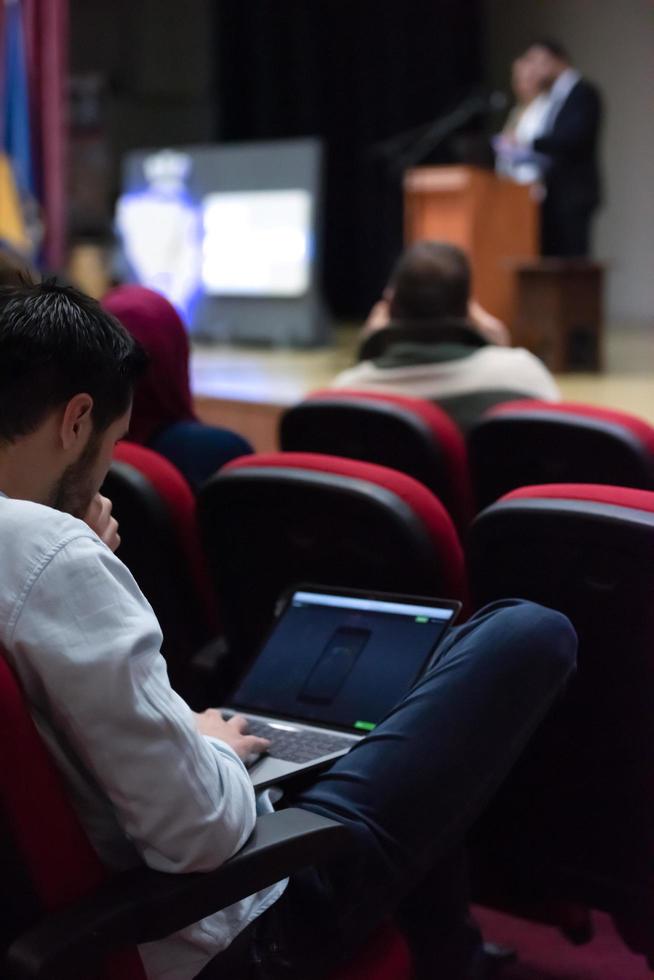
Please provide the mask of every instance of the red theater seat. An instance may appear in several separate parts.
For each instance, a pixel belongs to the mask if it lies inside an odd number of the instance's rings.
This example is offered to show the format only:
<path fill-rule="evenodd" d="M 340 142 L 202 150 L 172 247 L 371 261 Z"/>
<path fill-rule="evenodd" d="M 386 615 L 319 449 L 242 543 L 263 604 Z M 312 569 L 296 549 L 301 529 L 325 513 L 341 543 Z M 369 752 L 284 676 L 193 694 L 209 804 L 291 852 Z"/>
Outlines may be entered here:
<path fill-rule="evenodd" d="M 169 875 L 143 868 L 111 876 L 97 858 L 70 804 L 61 778 L 35 728 L 18 685 L 0 649 L 0 854 L 2 858 L 3 886 L 0 907 L 3 913 L 0 970 L 5 980 L 145 980 L 145 973 L 135 945 L 165 936 L 342 847 L 348 836 L 343 826 L 302 810 L 287 810 L 261 818 L 250 841 L 241 852 L 214 873 Z M 411 980 L 411 960 L 406 942 L 393 926 L 380 929 L 352 962 L 332 976 L 332 980 Z"/>
<path fill-rule="evenodd" d="M 218 631 L 215 601 L 209 584 L 197 528 L 195 497 L 186 481 L 171 463 L 150 449 L 128 442 L 120 442 L 116 447 L 113 462 L 102 490 L 112 500 L 114 513 L 119 522 L 121 541 L 117 554 L 128 567 L 151 604 L 162 627 L 164 638 L 163 650 L 173 686 L 181 686 L 191 656 Z"/>
<path fill-rule="evenodd" d="M 654 490 L 654 428 L 644 421 L 626 413 L 575 403 L 553 403 L 524 400 L 509 403 L 489 409 L 469 434 L 468 443 L 474 490 L 479 507 L 485 506 L 505 493 L 522 486 L 564 482 L 604 484 Z"/>
<path fill-rule="evenodd" d="M 444 507 L 424 486 L 412 478 L 385 467 L 324 455 L 289 453 L 273 453 L 245 457 L 228 465 L 203 487 L 198 503 L 202 537 L 220 600 L 226 634 L 234 659 L 235 677 L 245 667 L 272 622 L 276 601 L 289 587 L 301 582 L 465 599 L 466 585 L 462 552 L 455 529 Z"/>
<path fill-rule="evenodd" d="M 304 401 L 287 411 L 281 420 L 280 433 L 281 448 L 286 451 L 324 453 L 387 466 L 412 476 L 431 490 L 442 502 L 459 529 L 467 528 L 473 512 L 465 442 L 461 433 L 448 415 L 431 403 L 417 398 L 362 390 L 331 389 L 314 392 Z"/>
<path fill-rule="evenodd" d="M 635 950 L 654 956 L 654 763 L 651 749 L 654 737 L 654 492 L 598 485 L 547 485 L 522 488 L 507 495 L 479 515 L 472 527 L 469 552 L 471 584 L 476 605 L 511 596 L 530 599 L 568 614 L 579 635 L 578 671 L 562 701 L 547 720 L 481 822 L 479 853 L 489 881 L 525 898 L 570 899 L 609 911 Z"/>
<path fill-rule="evenodd" d="M 67 798 L 61 777 L 54 765 L 33 723 L 18 685 L 0 648 L 0 795 L 3 856 L 10 852 L 14 860 L 10 867 L 3 861 L 2 919 L 10 910 L 15 914 L 10 928 L 2 933 L 5 943 L 14 939 L 17 933 L 30 926 L 41 917 L 83 899 L 102 885 L 108 876 L 90 844 Z M 135 952 L 121 955 L 110 964 L 103 980 L 146 980 L 139 956 Z M 13 977 L 7 966 L 2 972 L 2 977 Z M 19 908 L 17 916 L 15 906 L 17 897 Z"/>

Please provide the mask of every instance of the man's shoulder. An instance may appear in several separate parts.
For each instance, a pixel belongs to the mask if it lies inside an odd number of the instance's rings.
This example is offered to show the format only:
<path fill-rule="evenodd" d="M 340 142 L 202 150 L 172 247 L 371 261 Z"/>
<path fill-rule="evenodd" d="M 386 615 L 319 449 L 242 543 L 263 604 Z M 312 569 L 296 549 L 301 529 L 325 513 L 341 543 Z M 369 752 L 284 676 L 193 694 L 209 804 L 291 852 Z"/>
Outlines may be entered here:
<path fill-rule="evenodd" d="M 545 370 L 545 366 L 541 360 L 525 348 L 521 347 L 510 347 L 488 344 L 474 353 L 472 356 L 476 361 L 487 361 L 491 363 L 514 365 L 536 365 Z"/>
<path fill-rule="evenodd" d="M 475 353 L 470 359 L 470 366 L 474 368 L 475 375 L 486 382 L 507 382 L 506 387 L 533 394 L 533 396 L 551 399 L 560 397 L 555 380 L 545 365 L 536 355 L 521 347 L 503 347 L 488 345 Z"/>
<path fill-rule="evenodd" d="M 43 529 L 50 529 L 54 535 L 64 535 L 68 533 L 92 533 L 86 524 L 73 516 L 43 504 L 28 500 L 11 498 L 3 495 L 0 499 L 0 533 L 12 527 Z"/>
<path fill-rule="evenodd" d="M 10 555 L 15 562 L 20 554 L 23 564 L 28 563 L 57 550 L 75 538 L 87 538 L 100 544 L 99 539 L 84 522 L 68 514 L 39 503 L 0 496 L 0 546 L 5 559 Z"/>
<path fill-rule="evenodd" d="M 0 496 L 0 547 L 3 559 L 0 563 L 0 637 L 5 642 L 6 631 L 10 630 L 30 588 L 45 568 L 73 541 L 85 541 L 92 549 L 105 547 L 87 525 L 72 516 L 37 503 Z"/>
<path fill-rule="evenodd" d="M 581 75 L 570 91 L 564 104 L 563 109 L 566 105 L 583 104 L 599 104 L 601 99 L 599 88 L 590 80 Z"/>

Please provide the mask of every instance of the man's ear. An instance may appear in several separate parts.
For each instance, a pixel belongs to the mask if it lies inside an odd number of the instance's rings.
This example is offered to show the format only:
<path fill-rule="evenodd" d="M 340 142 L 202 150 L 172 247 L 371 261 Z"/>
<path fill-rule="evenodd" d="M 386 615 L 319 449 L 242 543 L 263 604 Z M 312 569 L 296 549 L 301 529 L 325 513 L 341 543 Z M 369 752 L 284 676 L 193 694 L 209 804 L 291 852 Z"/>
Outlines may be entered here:
<path fill-rule="evenodd" d="M 93 400 L 89 394 L 81 393 L 76 395 L 66 404 L 61 421 L 60 432 L 61 443 L 64 450 L 71 450 L 78 446 L 85 446 L 93 426 L 92 416 Z"/>

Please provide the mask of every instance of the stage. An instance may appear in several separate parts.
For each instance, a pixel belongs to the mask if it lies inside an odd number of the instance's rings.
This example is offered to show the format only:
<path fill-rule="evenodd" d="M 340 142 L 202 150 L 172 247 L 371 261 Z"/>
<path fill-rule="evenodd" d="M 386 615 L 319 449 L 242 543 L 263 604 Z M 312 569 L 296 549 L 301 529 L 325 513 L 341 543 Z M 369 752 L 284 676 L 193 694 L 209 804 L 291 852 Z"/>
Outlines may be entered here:
<path fill-rule="evenodd" d="M 249 439 L 258 452 L 277 449 L 276 436 L 279 417 L 287 407 L 299 401 L 310 391 L 327 386 L 336 374 L 353 363 L 357 347 L 358 329 L 352 326 L 337 326 L 334 332 L 334 344 L 328 347 L 308 350 L 265 349 L 222 345 L 193 347 L 191 366 L 191 380 L 198 416 L 208 423 L 230 427 Z M 638 415 L 654 425 L 654 328 L 613 325 L 606 333 L 605 358 L 607 368 L 602 374 L 564 374 L 556 377 L 564 399 L 618 409 Z"/>

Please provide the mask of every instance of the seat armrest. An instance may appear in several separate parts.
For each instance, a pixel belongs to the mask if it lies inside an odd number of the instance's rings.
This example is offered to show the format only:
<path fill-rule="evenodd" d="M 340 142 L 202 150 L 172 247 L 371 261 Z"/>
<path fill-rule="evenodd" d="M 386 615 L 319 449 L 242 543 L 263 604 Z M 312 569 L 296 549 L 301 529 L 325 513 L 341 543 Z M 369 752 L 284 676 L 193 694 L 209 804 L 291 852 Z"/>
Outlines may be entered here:
<path fill-rule="evenodd" d="M 6 954 L 2 977 L 11 980 L 38 978 L 47 980 L 86 980 L 94 975 L 109 952 L 162 938 L 287 877 L 294 872 L 345 848 L 350 836 L 345 826 L 305 810 L 291 808 L 260 817 L 249 840 L 239 852 L 214 872 L 173 874 L 139 868 L 114 876 L 93 893 L 71 905 L 48 915 L 14 941 Z"/>

